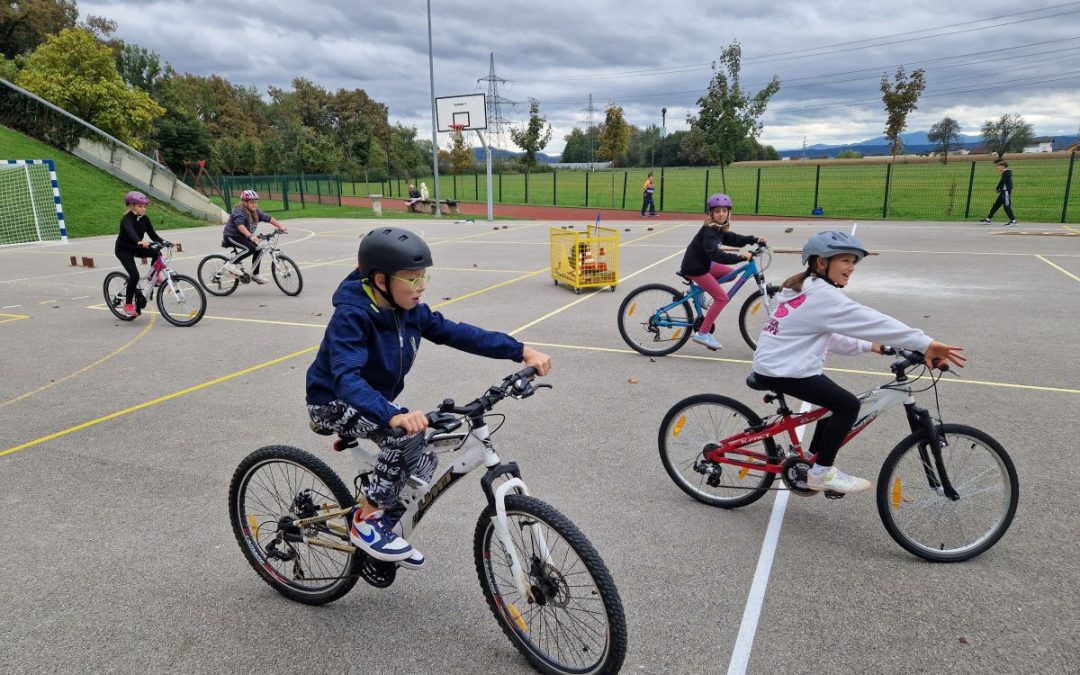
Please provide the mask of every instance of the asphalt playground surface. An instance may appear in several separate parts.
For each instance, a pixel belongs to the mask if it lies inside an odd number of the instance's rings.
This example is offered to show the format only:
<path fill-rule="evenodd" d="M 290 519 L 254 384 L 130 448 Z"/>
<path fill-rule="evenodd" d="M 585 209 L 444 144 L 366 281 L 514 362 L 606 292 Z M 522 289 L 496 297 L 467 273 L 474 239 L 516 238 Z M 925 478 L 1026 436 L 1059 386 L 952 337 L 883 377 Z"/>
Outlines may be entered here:
<path fill-rule="evenodd" d="M 350 485 L 354 467 L 307 428 L 303 379 L 332 311 L 330 294 L 354 265 L 358 239 L 375 221 L 291 220 L 282 247 L 303 268 L 304 290 L 292 299 L 273 286 L 242 285 L 230 298 L 210 297 L 206 317 L 193 328 L 175 328 L 151 312 L 130 323 L 118 321 L 102 306 L 101 280 L 116 264 L 112 237 L 0 249 L 0 640 L 0 672 L 532 673 L 496 624 L 479 589 L 472 554 L 472 532 L 484 503 L 477 472 L 443 495 L 410 539 L 429 558 L 426 570 L 405 572 L 385 591 L 360 582 L 348 596 L 320 608 L 292 603 L 264 584 L 247 564 L 230 530 L 226 497 L 232 471 L 245 455 L 267 444 L 296 445 L 326 460 Z M 893 542 L 878 519 L 872 492 L 839 500 L 789 498 L 745 672 L 1006 672 L 1075 673 L 1080 601 L 1077 540 L 1080 533 L 1080 364 L 1080 232 L 1052 225 L 1020 226 L 1026 236 L 972 223 L 861 223 L 857 233 L 876 254 L 859 266 L 847 291 L 854 298 L 967 350 L 969 366 L 939 386 L 944 420 L 976 426 L 999 440 L 1017 463 L 1021 502 L 1011 529 L 992 550 L 964 564 L 940 565 L 916 559 Z M 657 426 L 670 405 L 693 393 L 722 392 L 766 413 L 770 410 L 743 383 L 752 355 L 737 333 L 737 311 L 750 289 L 743 289 L 718 321 L 719 353 L 690 344 L 672 356 L 652 360 L 628 349 L 616 329 L 616 310 L 628 290 L 650 281 L 671 282 L 697 221 L 607 223 L 621 231 L 618 289 L 575 293 L 551 281 L 548 222 L 401 221 L 428 239 L 436 262 L 424 300 L 450 318 L 508 332 L 553 356 L 552 390 L 498 406 L 507 423 L 493 438 L 504 461 L 517 460 L 532 493 L 556 506 L 585 532 L 611 570 L 625 606 L 629 638 L 626 673 L 724 673 L 729 668 L 776 493 L 740 510 L 722 511 L 691 500 L 668 479 L 657 456 Z M 468 401 L 518 367 L 425 343 L 399 402 L 429 411 L 445 397 Z M 883 416 L 840 453 L 839 466 L 873 481 L 886 454 L 908 431 L 898 408 Z M 888 381 L 888 359 L 833 357 L 831 377 L 861 392 Z M 823 224 L 787 220 L 736 224 L 735 231 L 767 236 L 777 249 L 796 249 Z M 184 248 L 172 265 L 193 277 L 200 258 L 217 250 L 219 230 L 208 228 L 166 233 Z M 800 267 L 797 255 L 777 253 L 766 276 L 777 284 Z M 94 257 L 95 269 L 68 267 L 69 255 Z M 931 392 L 919 404 L 934 409 Z"/>

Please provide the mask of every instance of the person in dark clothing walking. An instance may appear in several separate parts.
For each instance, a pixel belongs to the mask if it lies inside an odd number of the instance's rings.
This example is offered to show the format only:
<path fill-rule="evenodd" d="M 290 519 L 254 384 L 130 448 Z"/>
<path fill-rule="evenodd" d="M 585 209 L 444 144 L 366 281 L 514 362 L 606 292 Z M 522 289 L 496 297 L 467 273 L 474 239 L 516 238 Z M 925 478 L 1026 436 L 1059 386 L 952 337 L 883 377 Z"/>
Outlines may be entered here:
<path fill-rule="evenodd" d="M 653 172 L 649 172 L 646 180 L 643 185 L 643 202 L 641 210 L 641 217 L 645 217 L 648 210 L 650 216 L 657 216 L 655 201 L 654 202 L 655 184 L 653 176 Z"/>
<path fill-rule="evenodd" d="M 1008 166 L 1007 161 L 1003 160 L 996 161 L 996 167 L 1001 176 L 995 189 L 998 195 L 987 217 L 980 222 L 990 224 L 994 215 L 998 209 L 1003 207 L 1010 221 L 1004 226 L 1009 227 L 1016 227 L 1016 221 L 1012 206 L 1011 198 L 1013 189 L 1012 173 Z"/>

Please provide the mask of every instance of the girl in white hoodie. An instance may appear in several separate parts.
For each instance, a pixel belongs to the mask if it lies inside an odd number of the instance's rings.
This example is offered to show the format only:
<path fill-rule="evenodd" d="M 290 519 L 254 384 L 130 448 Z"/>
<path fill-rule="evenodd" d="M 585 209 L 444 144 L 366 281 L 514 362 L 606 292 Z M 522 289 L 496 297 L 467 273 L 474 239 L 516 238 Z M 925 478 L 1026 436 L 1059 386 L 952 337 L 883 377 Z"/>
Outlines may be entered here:
<path fill-rule="evenodd" d="M 814 234 L 802 249 L 802 262 L 808 269 L 785 280 L 777 301 L 777 308 L 760 335 L 753 363 L 757 380 L 772 390 L 830 410 L 831 414 L 817 423 L 809 451 L 816 459 L 807 476 L 807 486 L 813 490 L 847 493 L 864 491 L 870 487 L 869 481 L 845 474 L 833 465 L 839 448 L 856 420 L 860 405 L 856 396 L 823 375 L 825 357 L 830 352 L 852 355 L 870 351 L 882 354 L 882 343 L 924 352 L 928 366 L 942 359 L 962 368 L 966 357 L 959 353 L 963 348 L 937 342 L 919 330 L 848 298 L 843 292 L 857 264 L 868 253 L 855 237 L 839 231 L 827 231 Z"/>

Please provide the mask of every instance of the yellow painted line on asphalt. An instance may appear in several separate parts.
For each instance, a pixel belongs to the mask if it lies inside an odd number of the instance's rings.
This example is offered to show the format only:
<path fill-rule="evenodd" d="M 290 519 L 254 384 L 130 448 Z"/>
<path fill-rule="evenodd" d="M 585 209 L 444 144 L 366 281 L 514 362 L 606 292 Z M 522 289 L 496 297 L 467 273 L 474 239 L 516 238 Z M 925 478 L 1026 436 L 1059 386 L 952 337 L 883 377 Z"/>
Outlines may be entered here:
<path fill-rule="evenodd" d="M 276 364 L 316 351 L 320 345 L 317 345 L 268 361 L 256 365 L 150 401 L 50 434 L 17 446 L 0 451 L 0 457 L 8 455 L 134 412 L 174 399 Z M 493 285 L 454 299 L 430 306 L 434 309 L 439 309 L 454 302 L 505 286 L 546 271 L 546 267 L 518 278 Z M 312 324 L 288 324 L 292 325 L 308 325 L 321 328 L 326 327 Z M 104 308 L 101 306 L 90 306 L 91 309 Z M 263 321 L 255 320 L 234 319 L 241 321 Z M 265 323 L 286 323 L 265 321 Z"/>
<path fill-rule="evenodd" d="M 235 317 L 229 317 L 204 315 L 202 320 L 212 320 L 241 322 L 283 326 L 306 327 L 325 329 L 327 324 L 295 322 L 241 318 Z M 98 304 L 85 307 L 88 309 L 103 310 L 108 311 L 108 307 L 103 304 Z M 157 311 L 146 309 L 141 314 L 159 315 Z"/>
<path fill-rule="evenodd" d="M 0 408 L 28 398 L 44 391 L 58 384 L 65 382 L 86 372 L 95 367 L 99 366 L 122 352 L 146 335 L 155 323 L 156 317 L 152 315 L 150 320 L 140 333 L 123 345 L 109 354 L 86 366 L 60 379 L 53 381 L 34 390 L 0 403 Z"/>
<path fill-rule="evenodd" d="M 1034 256 L 1039 259 L 1070 277 L 1074 280 L 1080 282 L 1080 277 L 1075 275 L 1047 259 L 1041 255 Z"/>
<path fill-rule="evenodd" d="M 549 270 L 550 268 L 546 266 L 535 271 L 527 273 L 509 280 L 496 284 L 481 289 L 458 297 L 452 298 L 432 307 L 434 310 L 456 302 L 472 297 L 518 282 Z"/>
<path fill-rule="evenodd" d="M 6 317 L 4 318 L 0 318 L 0 324 L 5 323 L 12 322 L 24 319 L 30 318 L 29 315 L 14 314 L 0 313 L 0 317 Z"/>
<path fill-rule="evenodd" d="M 4 450 L 0 451 L 0 458 L 40 444 L 102 423 L 206 388 L 289 360 L 318 350 L 318 346 L 313 346 L 209 381 L 100 417 Z"/>
<path fill-rule="evenodd" d="M 1080 234 L 1080 229 L 1077 228 L 1072 226 L 1066 225 L 1061 225 L 1062 228 L 1078 234 Z"/>
<path fill-rule="evenodd" d="M 1007 388 L 1053 393 L 1080 394 L 1080 389 L 1057 387 L 1049 387 L 1006 382 L 988 381 L 954 378 L 947 375 L 941 378 L 941 383 L 974 385 Z M 531 346 L 573 350 L 636 355 L 644 357 L 635 351 L 625 348 L 611 348 L 527 341 Z M 671 354 L 662 358 L 697 360 L 747 365 L 752 365 L 752 360 L 688 354 Z M 853 369 L 826 367 L 825 371 L 890 378 L 891 373 Z"/>

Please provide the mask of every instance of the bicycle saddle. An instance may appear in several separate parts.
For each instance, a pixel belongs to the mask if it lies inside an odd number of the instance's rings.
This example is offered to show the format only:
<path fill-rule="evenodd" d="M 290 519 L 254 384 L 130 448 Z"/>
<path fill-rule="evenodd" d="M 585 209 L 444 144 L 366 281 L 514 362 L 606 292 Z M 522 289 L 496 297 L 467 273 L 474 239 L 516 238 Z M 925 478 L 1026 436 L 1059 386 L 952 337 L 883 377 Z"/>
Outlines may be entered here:
<path fill-rule="evenodd" d="M 756 378 L 756 373 L 752 372 L 747 376 L 745 382 L 749 388 L 759 391 L 772 391 L 771 387 L 761 384 Z"/>
<path fill-rule="evenodd" d="M 687 281 L 687 282 L 691 282 L 692 281 L 688 276 L 684 274 L 680 271 L 676 271 L 676 275 L 681 278 Z"/>

